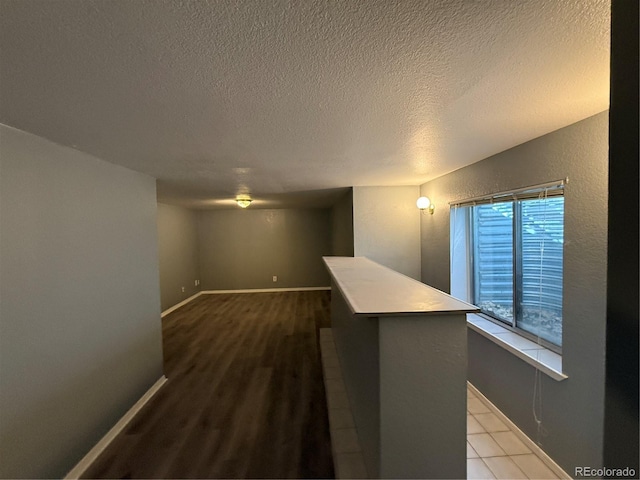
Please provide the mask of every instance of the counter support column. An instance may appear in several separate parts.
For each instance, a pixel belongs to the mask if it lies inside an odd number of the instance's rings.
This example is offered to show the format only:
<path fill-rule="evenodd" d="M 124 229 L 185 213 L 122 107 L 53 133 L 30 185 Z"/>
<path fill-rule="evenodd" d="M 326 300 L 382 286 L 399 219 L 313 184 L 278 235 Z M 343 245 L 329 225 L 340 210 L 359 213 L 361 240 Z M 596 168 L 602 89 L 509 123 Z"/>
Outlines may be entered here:
<path fill-rule="evenodd" d="M 380 379 L 380 478 L 466 478 L 466 315 L 433 315 L 428 318 L 407 316 L 389 318 L 379 317 Z"/>
<path fill-rule="evenodd" d="M 478 311 L 477 307 L 458 300 L 447 294 L 362 257 L 323 257 L 332 277 L 332 323 L 333 335 L 358 436 L 363 460 L 371 478 L 466 478 L 466 411 L 467 337 L 466 314 Z"/>

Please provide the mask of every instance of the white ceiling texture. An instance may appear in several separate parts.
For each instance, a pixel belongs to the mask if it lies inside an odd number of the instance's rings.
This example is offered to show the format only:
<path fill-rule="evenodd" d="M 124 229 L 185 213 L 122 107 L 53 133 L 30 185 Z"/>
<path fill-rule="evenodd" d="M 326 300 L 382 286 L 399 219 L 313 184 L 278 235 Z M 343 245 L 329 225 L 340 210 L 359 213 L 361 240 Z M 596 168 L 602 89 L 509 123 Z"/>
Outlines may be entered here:
<path fill-rule="evenodd" d="M 256 199 L 253 208 L 327 204 L 342 187 L 370 185 L 416 185 L 607 109 L 609 101 L 609 0 L 25 0 L 0 0 L 0 122 L 157 178 L 160 201 L 207 208 L 231 206 L 234 195 L 248 192 Z"/>

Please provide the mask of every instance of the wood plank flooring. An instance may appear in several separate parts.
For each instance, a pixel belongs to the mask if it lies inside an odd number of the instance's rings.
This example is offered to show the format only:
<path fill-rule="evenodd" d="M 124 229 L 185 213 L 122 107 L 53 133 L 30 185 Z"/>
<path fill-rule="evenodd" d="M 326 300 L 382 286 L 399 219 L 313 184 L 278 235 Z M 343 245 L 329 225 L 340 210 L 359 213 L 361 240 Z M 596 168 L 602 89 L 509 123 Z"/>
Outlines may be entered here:
<path fill-rule="evenodd" d="M 334 476 L 317 329 L 330 326 L 330 291 L 294 292 L 203 295 L 163 319 L 164 367 L 168 382 L 84 474 L 84 478 L 333 478 Z"/>

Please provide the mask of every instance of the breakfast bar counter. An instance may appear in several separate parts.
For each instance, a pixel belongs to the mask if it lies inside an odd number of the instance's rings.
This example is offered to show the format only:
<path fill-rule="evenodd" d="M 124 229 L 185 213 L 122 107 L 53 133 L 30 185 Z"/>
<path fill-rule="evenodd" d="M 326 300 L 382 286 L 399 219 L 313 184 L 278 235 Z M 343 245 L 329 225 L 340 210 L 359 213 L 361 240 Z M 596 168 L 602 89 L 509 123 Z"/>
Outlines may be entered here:
<path fill-rule="evenodd" d="M 445 293 L 363 257 L 323 257 L 332 279 L 331 315 L 333 335 L 368 475 L 372 478 L 466 478 L 466 392 L 467 342 L 466 314 L 478 311 L 477 307 L 458 300 Z"/>

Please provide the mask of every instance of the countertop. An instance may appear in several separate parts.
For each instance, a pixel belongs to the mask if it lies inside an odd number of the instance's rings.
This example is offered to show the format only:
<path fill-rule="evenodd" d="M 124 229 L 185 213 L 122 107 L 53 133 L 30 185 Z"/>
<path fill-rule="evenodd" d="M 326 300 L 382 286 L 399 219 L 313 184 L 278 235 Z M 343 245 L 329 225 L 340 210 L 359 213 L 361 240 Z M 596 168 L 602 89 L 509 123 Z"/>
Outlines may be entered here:
<path fill-rule="evenodd" d="M 480 311 L 477 307 L 457 299 L 443 292 L 377 263 L 365 257 L 341 257 L 325 256 L 323 259 L 335 283 L 341 291 L 349 307 L 354 315 L 368 317 L 449 314 L 460 314 Z"/>

